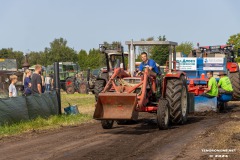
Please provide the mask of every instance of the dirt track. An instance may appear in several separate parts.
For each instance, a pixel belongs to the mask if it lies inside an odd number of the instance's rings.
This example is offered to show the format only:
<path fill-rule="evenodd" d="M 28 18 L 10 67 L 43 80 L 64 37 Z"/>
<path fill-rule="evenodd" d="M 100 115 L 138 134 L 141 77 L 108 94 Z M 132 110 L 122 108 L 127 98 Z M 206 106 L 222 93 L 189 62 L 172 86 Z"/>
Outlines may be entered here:
<path fill-rule="evenodd" d="M 180 126 L 172 126 L 169 130 L 159 131 L 154 120 L 153 121 L 154 115 L 147 114 L 148 118 L 152 118 L 152 120 L 142 119 L 137 124 L 125 125 L 114 125 L 114 129 L 108 130 L 103 130 L 98 122 L 83 124 L 79 126 L 67 127 L 51 131 L 37 131 L 19 136 L 16 136 L 0 139 L 0 159 L 83 159 L 91 159 L 95 160 L 102 159 L 137 159 L 141 160 L 150 159 L 161 159 L 165 160 L 170 159 L 209 159 L 209 153 L 203 153 L 201 149 L 225 149 L 227 148 L 213 148 L 218 146 L 215 145 L 216 141 L 214 134 L 226 123 L 230 123 L 239 122 L 240 118 L 240 109 L 239 104 L 234 103 L 230 105 L 235 109 L 231 109 L 226 113 L 217 114 L 215 113 L 209 113 L 206 115 L 194 115 L 190 116 L 187 124 Z M 238 137 L 227 142 L 224 142 L 228 148 L 227 149 L 236 149 L 236 152 L 229 154 L 227 159 L 238 159 L 240 146 L 240 135 L 237 135 Z M 237 118 L 230 118 L 233 114 L 237 116 Z"/>

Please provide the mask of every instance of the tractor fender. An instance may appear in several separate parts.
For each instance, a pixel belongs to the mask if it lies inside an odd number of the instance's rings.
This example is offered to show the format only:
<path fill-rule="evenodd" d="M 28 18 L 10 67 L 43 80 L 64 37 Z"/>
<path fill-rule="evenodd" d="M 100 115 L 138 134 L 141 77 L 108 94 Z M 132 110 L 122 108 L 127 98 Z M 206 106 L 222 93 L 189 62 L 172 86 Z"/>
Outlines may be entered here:
<path fill-rule="evenodd" d="M 230 73 L 234 72 L 238 72 L 239 70 L 239 68 L 238 63 L 234 62 L 228 62 L 227 64 L 227 68 Z"/>
<path fill-rule="evenodd" d="M 66 77 L 65 81 L 68 79 L 73 79 L 73 77 Z"/>

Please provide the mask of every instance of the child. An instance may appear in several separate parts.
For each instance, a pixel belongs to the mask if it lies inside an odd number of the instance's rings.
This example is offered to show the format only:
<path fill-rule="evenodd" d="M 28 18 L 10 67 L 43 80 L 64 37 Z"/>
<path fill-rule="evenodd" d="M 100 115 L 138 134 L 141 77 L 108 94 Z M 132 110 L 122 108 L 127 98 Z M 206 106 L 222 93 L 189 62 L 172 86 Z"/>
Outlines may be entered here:
<path fill-rule="evenodd" d="M 11 84 L 9 86 L 9 97 L 17 97 L 17 90 L 15 86 L 15 85 L 17 81 L 17 76 L 15 75 L 11 75 L 10 78 Z"/>

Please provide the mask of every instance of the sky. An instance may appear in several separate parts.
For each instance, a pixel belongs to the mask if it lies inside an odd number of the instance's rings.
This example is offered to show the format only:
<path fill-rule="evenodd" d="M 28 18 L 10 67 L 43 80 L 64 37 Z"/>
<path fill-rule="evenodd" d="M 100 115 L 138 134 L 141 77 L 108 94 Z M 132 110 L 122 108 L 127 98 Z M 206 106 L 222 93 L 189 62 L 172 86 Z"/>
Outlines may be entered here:
<path fill-rule="evenodd" d="M 195 47 L 199 41 L 200 46 L 225 44 L 230 36 L 234 34 L 240 33 L 240 0 L 0 0 L 0 48 L 13 48 L 13 50 L 21 51 L 25 53 L 32 51 L 43 51 L 45 47 L 50 47 L 50 43 L 56 38 L 62 37 L 67 40 L 68 46 L 78 51 L 82 49 L 88 51 L 92 48 L 98 48 L 99 44 L 104 42 L 121 41 L 127 51 L 125 41 L 134 40 L 138 40 L 154 36 L 156 38 L 161 35 L 165 35 L 168 40 L 180 43 L 188 41 L 193 43 Z"/>

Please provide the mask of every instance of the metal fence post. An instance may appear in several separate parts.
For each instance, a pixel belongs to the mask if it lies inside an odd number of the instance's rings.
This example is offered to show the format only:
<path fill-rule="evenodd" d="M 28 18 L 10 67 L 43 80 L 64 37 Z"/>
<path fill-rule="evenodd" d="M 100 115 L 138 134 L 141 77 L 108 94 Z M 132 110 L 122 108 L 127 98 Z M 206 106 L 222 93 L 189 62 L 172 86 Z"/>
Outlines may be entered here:
<path fill-rule="evenodd" d="M 56 91 L 57 95 L 58 104 L 59 108 L 58 109 L 58 113 L 61 114 L 61 98 L 60 89 L 60 85 L 59 70 L 59 64 L 58 62 L 54 62 L 54 87 Z"/>

